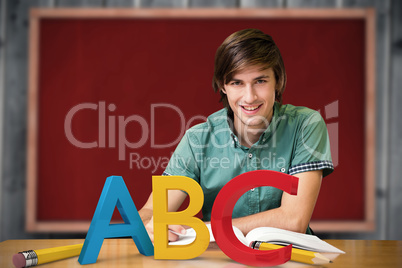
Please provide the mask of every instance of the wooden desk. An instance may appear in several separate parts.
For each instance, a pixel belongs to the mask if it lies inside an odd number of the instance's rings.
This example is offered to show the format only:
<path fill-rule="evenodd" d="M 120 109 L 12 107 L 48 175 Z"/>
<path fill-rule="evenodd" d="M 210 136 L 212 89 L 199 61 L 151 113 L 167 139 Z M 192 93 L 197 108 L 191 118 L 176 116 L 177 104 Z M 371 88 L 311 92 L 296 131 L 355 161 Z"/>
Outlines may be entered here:
<path fill-rule="evenodd" d="M 233 261 L 217 248 L 211 248 L 197 258 L 190 260 L 154 260 L 153 257 L 146 257 L 139 254 L 133 240 L 129 239 L 107 239 L 104 242 L 96 264 L 81 266 L 78 262 L 78 257 L 63 260 L 38 266 L 43 268 L 58 267 L 93 267 L 97 268 L 108 267 L 170 267 L 175 268 L 186 267 L 204 267 L 213 268 L 217 267 L 232 268 L 240 268 L 245 266 Z M 346 254 L 342 254 L 335 258 L 333 263 L 324 266 L 326 267 L 340 267 L 344 268 L 351 267 L 402 267 L 402 241 L 382 241 L 360 240 L 325 240 L 329 243 L 346 252 Z M 83 239 L 72 239 L 56 240 L 9 240 L 0 243 L 0 267 L 4 268 L 13 267 L 12 260 L 12 255 L 22 250 L 38 249 L 83 243 Z M 290 261 L 280 267 L 307 267 L 307 265 Z"/>

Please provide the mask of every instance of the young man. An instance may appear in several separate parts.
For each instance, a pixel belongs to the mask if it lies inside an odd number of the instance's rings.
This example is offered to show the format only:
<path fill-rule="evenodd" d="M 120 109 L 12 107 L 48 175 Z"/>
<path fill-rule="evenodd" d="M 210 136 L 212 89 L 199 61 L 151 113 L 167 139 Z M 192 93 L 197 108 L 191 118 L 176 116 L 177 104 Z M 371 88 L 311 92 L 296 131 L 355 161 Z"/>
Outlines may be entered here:
<path fill-rule="evenodd" d="M 233 224 L 245 234 L 256 227 L 269 226 L 300 232 L 311 232 L 308 226 L 321 185 L 321 179 L 333 171 L 328 134 L 325 123 L 319 113 L 308 108 L 282 105 L 282 96 L 286 83 L 286 74 L 280 51 L 270 36 L 256 29 L 246 29 L 234 33 L 227 38 L 218 49 L 216 54 L 213 87 L 215 91 L 220 93 L 225 108 L 209 116 L 207 122 L 195 126 L 188 130 L 177 147 L 163 175 L 180 175 L 192 178 L 200 184 L 204 193 L 203 220 L 209 221 L 214 200 L 222 187 L 233 178 L 245 172 L 261 169 L 272 170 L 293 175 L 299 178 L 298 195 L 293 196 L 272 187 L 262 187 L 250 190 L 239 199 L 233 211 Z M 152 193 L 147 202 L 139 212 L 150 236 L 153 241 Z M 185 199 L 187 194 L 178 190 L 171 190 L 168 197 L 169 211 L 176 211 Z M 186 232 L 182 226 L 170 226 L 169 228 L 177 232 Z M 178 238 L 171 232 L 168 237 L 172 242 Z"/>

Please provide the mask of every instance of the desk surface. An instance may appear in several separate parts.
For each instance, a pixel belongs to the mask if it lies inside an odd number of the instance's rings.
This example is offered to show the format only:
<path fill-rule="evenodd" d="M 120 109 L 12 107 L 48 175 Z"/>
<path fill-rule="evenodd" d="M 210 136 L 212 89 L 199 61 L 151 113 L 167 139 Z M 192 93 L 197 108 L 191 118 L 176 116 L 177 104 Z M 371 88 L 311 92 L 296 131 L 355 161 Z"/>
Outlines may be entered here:
<path fill-rule="evenodd" d="M 154 260 L 153 257 L 147 257 L 140 255 L 132 239 L 107 239 L 104 242 L 96 264 L 81 266 L 78 262 L 78 257 L 74 257 L 59 261 L 38 266 L 43 268 L 58 267 L 93 267 L 97 268 L 108 267 L 170 267 L 175 268 L 186 267 L 204 267 L 213 268 L 217 267 L 234 268 L 247 267 L 233 261 L 217 248 L 212 247 L 195 259 L 189 260 Z M 351 267 L 402 267 L 402 241 L 352 240 L 324 240 L 347 253 L 342 254 L 335 258 L 333 263 L 327 264 L 326 267 L 340 267 L 344 268 Z M 79 244 L 85 241 L 81 239 L 48 239 L 44 240 L 9 240 L 0 243 L 0 267 L 14 267 L 12 263 L 12 255 L 18 252 L 26 250 L 47 248 L 68 245 Z M 281 267 L 305 267 L 309 265 L 289 261 L 288 263 L 281 265 Z"/>

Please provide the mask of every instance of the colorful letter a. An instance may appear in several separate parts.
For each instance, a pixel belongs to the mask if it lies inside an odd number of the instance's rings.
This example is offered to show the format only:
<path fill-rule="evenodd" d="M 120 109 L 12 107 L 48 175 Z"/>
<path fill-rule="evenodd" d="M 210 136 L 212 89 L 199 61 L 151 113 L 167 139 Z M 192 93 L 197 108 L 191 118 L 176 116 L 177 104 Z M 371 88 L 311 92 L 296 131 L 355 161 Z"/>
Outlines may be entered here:
<path fill-rule="evenodd" d="M 104 238 L 123 237 L 131 236 L 133 239 L 140 253 L 146 256 L 153 255 L 154 249 L 151 241 L 148 235 L 128 190 L 121 176 L 112 176 L 107 178 L 97 206 L 83 246 L 78 260 L 80 264 L 88 264 L 95 263 L 102 245 Z M 116 205 L 125 224 L 110 224 L 110 223 Z"/>

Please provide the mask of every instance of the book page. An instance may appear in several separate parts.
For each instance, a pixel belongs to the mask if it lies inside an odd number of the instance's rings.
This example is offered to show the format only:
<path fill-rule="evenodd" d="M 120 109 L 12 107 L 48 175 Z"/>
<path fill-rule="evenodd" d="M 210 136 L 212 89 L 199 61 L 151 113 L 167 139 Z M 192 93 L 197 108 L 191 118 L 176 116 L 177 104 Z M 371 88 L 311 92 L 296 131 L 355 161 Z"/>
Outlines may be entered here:
<path fill-rule="evenodd" d="M 179 236 L 179 240 L 173 242 L 169 242 L 169 245 L 186 245 L 191 243 L 195 240 L 196 234 L 195 230 L 192 228 L 186 230 L 186 234 L 181 234 L 173 231 L 169 231 Z M 241 242 L 247 246 L 249 246 L 249 244 L 247 240 L 244 236 L 243 234 L 237 227 L 233 226 L 233 229 L 234 233 L 239 240 Z M 207 227 L 209 231 L 210 237 L 210 242 L 215 242 L 215 239 L 212 232 L 211 225 L 212 224 L 206 224 Z"/>
<path fill-rule="evenodd" d="M 260 241 L 267 242 L 280 245 L 287 245 L 292 244 L 296 248 L 319 252 L 338 253 L 345 253 L 337 248 L 322 240 L 316 236 L 294 232 L 286 230 L 270 227 L 262 227 L 251 230 L 246 236 L 247 241 L 250 243 L 253 241 Z"/>
<path fill-rule="evenodd" d="M 169 245 L 186 245 L 191 243 L 195 240 L 196 236 L 196 231 L 192 228 L 188 228 L 190 229 L 186 229 L 186 234 L 183 234 L 179 233 L 169 230 L 171 232 L 179 236 L 179 238 L 177 241 L 169 242 Z M 211 226 L 210 224 L 206 224 L 207 227 L 210 235 L 210 242 L 214 242 L 215 240 L 212 233 Z"/>

